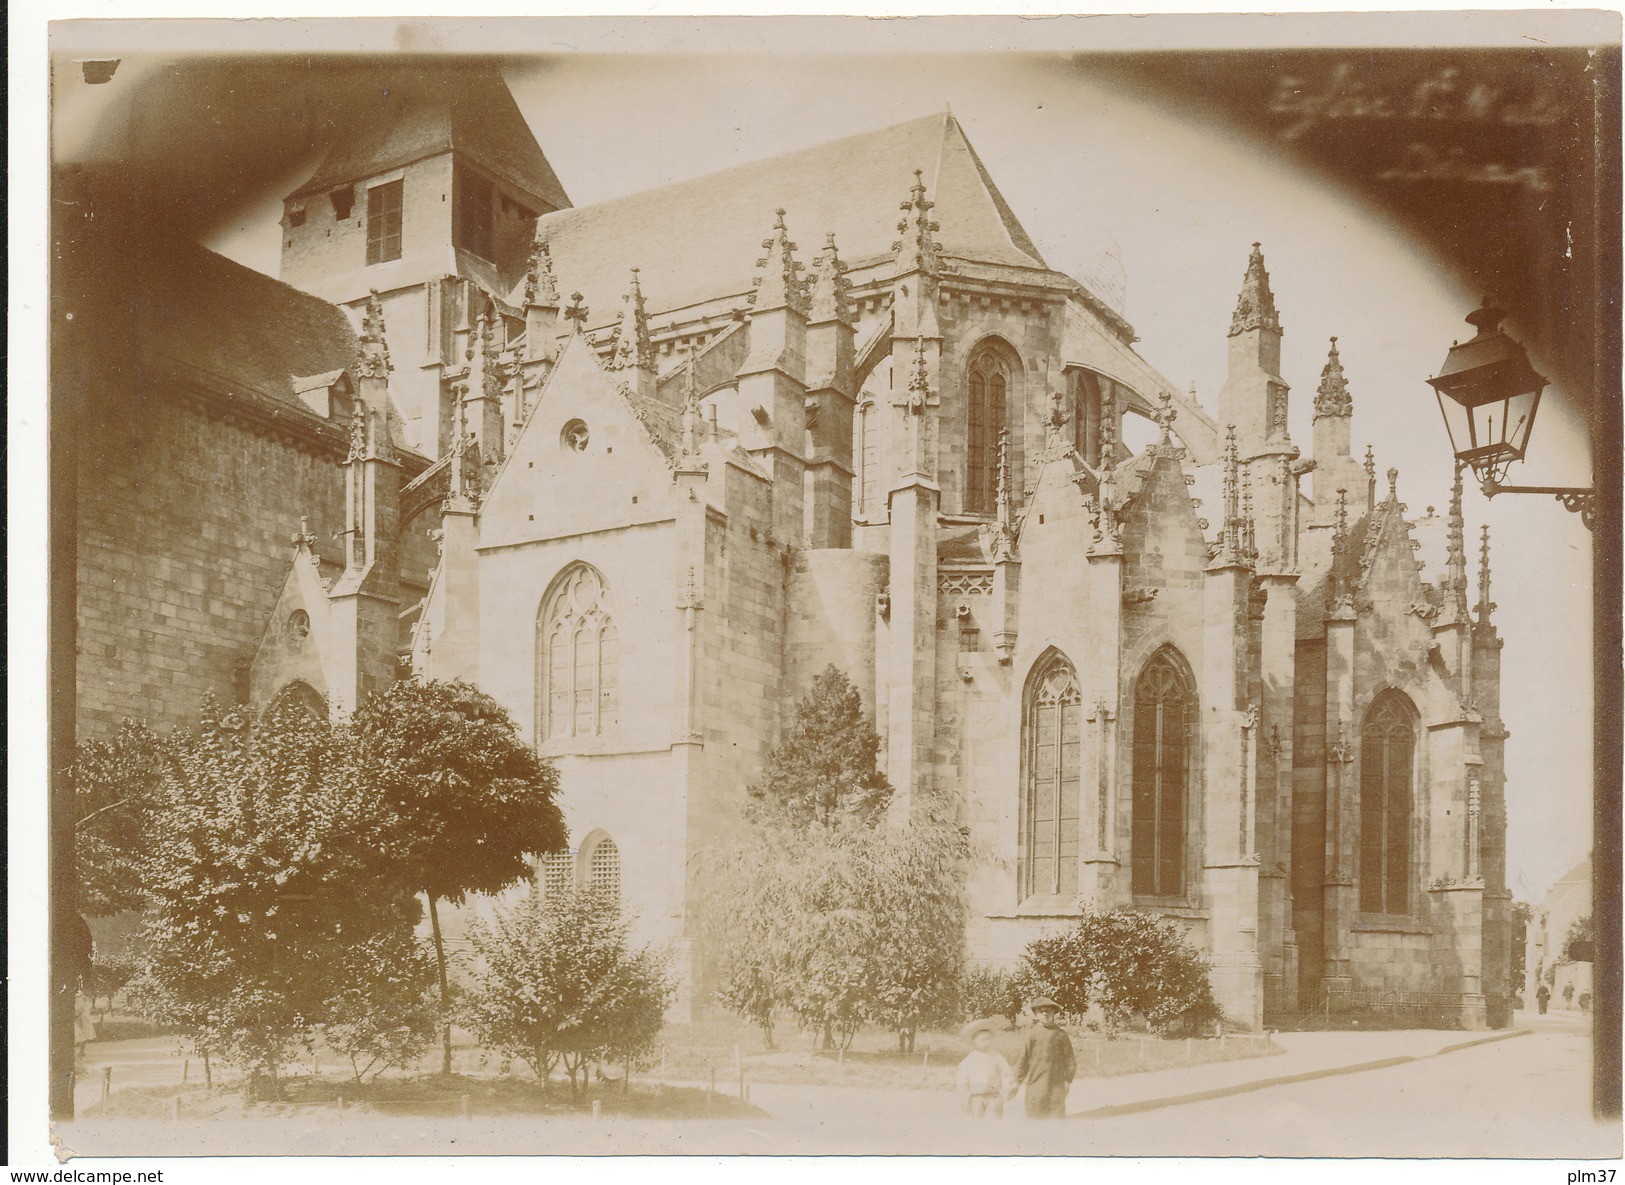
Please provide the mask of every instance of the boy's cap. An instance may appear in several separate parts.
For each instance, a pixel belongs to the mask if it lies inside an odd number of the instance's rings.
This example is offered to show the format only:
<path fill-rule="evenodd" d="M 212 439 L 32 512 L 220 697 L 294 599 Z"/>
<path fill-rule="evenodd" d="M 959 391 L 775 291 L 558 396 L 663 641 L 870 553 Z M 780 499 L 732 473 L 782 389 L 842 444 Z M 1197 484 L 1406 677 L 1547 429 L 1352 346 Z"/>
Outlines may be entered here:
<path fill-rule="evenodd" d="M 982 1018 L 973 1020 L 965 1025 L 961 1031 L 961 1039 L 970 1043 L 978 1033 L 985 1032 L 993 1033 L 999 1026 L 996 1021 L 990 1018 Z"/>
<path fill-rule="evenodd" d="M 1054 1001 L 1047 997 L 1039 997 L 1029 1003 L 1030 1009 L 1035 1012 L 1046 1009 L 1059 1012 L 1061 1010 L 1059 1005 Z"/>

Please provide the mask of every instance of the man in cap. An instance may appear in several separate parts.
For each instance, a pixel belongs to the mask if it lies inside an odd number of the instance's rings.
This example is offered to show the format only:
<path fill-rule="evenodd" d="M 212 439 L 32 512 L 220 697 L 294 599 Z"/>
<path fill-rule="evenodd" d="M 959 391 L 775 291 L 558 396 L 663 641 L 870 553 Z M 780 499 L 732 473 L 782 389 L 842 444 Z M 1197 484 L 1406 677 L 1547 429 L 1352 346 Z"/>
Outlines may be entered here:
<path fill-rule="evenodd" d="M 1076 1069 L 1075 1053 L 1070 1038 L 1059 1026 L 1059 1005 L 1047 997 L 1039 997 L 1029 1004 L 1037 1023 L 1029 1033 L 1015 1073 L 1017 1083 L 1026 1085 L 1025 1107 L 1027 1118 L 1064 1118 L 1066 1097 Z"/>

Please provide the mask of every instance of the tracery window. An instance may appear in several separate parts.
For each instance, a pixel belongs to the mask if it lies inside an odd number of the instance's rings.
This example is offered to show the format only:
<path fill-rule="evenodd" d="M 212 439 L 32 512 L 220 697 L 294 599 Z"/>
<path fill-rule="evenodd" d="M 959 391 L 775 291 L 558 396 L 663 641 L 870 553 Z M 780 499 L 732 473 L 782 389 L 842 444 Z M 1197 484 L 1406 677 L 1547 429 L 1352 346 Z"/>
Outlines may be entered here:
<path fill-rule="evenodd" d="M 1038 666 L 1029 681 L 1024 710 L 1024 778 L 1019 841 L 1020 858 L 1018 874 L 1021 897 L 1074 894 L 1078 889 L 1081 695 L 1073 667 L 1065 658 L 1056 653 Z"/>
<path fill-rule="evenodd" d="M 1134 695 L 1131 849 L 1132 891 L 1136 896 L 1179 897 L 1185 892 L 1185 859 L 1189 793 L 1192 773 L 1191 750 L 1196 718 L 1195 695 L 1183 665 L 1167 647 L 1153 656 L 1140 675 Z"/>
<path fill-rule="evenodd" d="M 997 485 L 999 435 L 1006 422 L 1006 407 L 1010 378 L 1009 366 L 999 351 L 988 345 L 976 351 L 969 363 L 967 381 L 967 449 L 964 511 L 971 514 L 992 514 L 995 508 Z"/>
<path fill-rule="evenodd" d="M 586 884 L 587 890 L 615 899 L 619 898 L 621 890 L 621 860 L 617 845 L 608 836 L 604 836 L 593 846 L 588 861 Z"/>
<path fill-rule="evenodd" d="M 1360 763 L 1360 909 L 1380 913 L 1404 913 L 1409 909 L 1409 876 L 1414 756 L 1416 749 L 1414 718 L 1408 699 L 1397 691 L 1385 691 L 1375 699 L 1362 728 Z"/>
<path fill-rule="evenodd" d="M 538 618 L 538 736 L 543 739 L 600 735 L 618 726 L 618 634 L 609 612 L 606 588 L 597 570 L 579 563 L 557 581 Z"/>

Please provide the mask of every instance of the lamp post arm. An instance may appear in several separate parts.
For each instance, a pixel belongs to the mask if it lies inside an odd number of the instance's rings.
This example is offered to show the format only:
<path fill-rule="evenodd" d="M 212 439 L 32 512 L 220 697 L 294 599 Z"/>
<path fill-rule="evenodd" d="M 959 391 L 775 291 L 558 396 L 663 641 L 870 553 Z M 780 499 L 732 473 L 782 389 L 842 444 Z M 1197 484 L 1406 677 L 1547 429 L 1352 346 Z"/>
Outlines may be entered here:
<path fill-rule="evenodd" d="M 1594 488 L 1506 485 L 1490 478 L 1483 481 L 1482 490 L 1486 498 L 1492 498 L 1498 494 L 1538 494 L 1554 496 L 1567 510 L 1579 513 L 1583 524 L 1589 529 L 1593 528 L 1593 523 L 1596 493 Z"/>

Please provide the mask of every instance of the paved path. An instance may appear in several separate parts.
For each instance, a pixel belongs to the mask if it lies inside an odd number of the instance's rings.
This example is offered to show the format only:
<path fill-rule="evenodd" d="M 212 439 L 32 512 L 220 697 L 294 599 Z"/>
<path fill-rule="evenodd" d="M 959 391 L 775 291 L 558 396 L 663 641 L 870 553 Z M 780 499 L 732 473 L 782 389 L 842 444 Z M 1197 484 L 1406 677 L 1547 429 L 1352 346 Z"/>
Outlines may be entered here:
<path fill-rule="evenodd" d="M 1514 1029 L 1492 1034 L 1428 1031 L 1278 1033 L 1283 1055 L 1077 1082 L 1068 1101 L 1070 1122 L 1030 1124 L 1021 1117 L 1019 1099 L 1004 1122 L 971 1124 L 944 1091 L 751 1084 L 751 1100 L 763 1116 L 729 1121 L 504 1117 L 412 1119 L 318 1110 L 266 1119 L 149 1122 L 81 1119 L 67 1129 L 67 1144 L 82 1154 L 237 1154 L 616 1153 L 1066 1153 L 1090 1155 L 1518 1155 L 1615 1155 L 1619 1149 L 1619 1128 L 1594 1125 L 1589 1118 L 1589 1028 L 1576 1016 L 1520 1014 Z M 121 1082 L 179 1080 L 178 1061 L 163 1057 L 123 1062 L 114 1071 Z M 99 1083 L 91 1073 L 83 1102 L 99 1098 Z M 1501 1153 L 1481 1145 L 1484 1136 L 1501 1136 Z M 1418 1112 L 1418 1098 L 1433 1110 Z"/>

